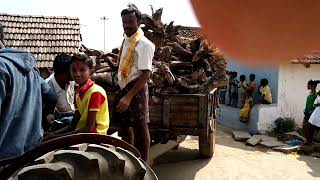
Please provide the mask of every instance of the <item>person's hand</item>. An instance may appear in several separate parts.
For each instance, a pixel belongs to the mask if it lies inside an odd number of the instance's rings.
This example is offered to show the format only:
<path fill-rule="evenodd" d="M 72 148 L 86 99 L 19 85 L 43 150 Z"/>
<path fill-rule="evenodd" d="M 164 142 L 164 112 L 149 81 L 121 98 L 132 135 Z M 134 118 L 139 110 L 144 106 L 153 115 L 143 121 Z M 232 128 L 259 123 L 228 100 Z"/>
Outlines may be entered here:
<path fill-rule="evenodd" d="M 222 0 L 193 0 L 191 1 L 200 24 L 202 25 L 201 31 L 205 34 L 209 41 L 219 48 L 233 59 L 249 64 L 249 65 L 262 63 L 265 64 L 271 64 L 283 62 L 287 64 L 289 60 L 301 57 L 314 51 L 319 49 L 320 35 L 319 37 L 320 28 L 319 17 L 318 13 L 320 8 L 320 1 L 316 0 L 303 1 L 299 0 L 283 1 L 276 0 L 262 1 L 251 0 L 247 1 Z"/>
<path fill-rule="evenodd" d="M 79 84 L 76 84 L 75 82 L 74 89 L 75 94 L 79 93 L 79 88 L 80 88 Z"/>
<path fill-rule="evenodd" d="M 121 113 L 125 112 L 128 108 L 131 102 L 132 98 L 131 96 L 127 95 L 121 98 L 118 105 L 117 106 L 117 111 Z"/>
<path fill-rule="evenodd" d="M 54 115 L 53 114 L 49 114 L 46 116 L 46 120 L 48 124 L 49 124 L 53 123 L 54 119 Z"/>

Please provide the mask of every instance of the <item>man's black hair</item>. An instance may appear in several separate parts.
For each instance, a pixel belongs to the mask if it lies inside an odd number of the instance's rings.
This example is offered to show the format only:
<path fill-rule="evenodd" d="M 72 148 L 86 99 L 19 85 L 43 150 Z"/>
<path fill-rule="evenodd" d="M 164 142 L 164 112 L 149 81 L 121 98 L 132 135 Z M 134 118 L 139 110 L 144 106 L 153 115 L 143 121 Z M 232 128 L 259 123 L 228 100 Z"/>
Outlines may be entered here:
<path fill-rule="evenodd" d="M 0 23 L 0 42 L 1 40 L 3 44 L 4 42 L 3 43 L 4 38 L 4 30 L 2 25 Z"/>
<path fill-rule="evenodd" d="M 265 86 L 268 85 L 268 80 L 264 78 L 265 79 L 261 79 L 261 84 Z"/>
<path fill-rule="evenodd" d="M 88 64 L 88 66 L 91 70 L 93 66 L 93 61 L 88 55 L 84 54 L 73 54 L 72 58 L 71 59 L 71 63 L 78 61 L 85 63 L 87 66 Z"/>
<path fill-rule="evenodd" d="M 254 78 L 256 77 L 255 74 L 250 74 L 250 78 L 256 79 Z"/>
<path fill-rule="evenodd" d="M 237 72 L 233 72 L 233 76 L 236 78 L 238 75 L 238 73 Z"/>
<path fill-rule="evenodd" d="M 57 74 L 61 74 L 70 72 L 71 58 L 72 56 L 68 54 L 64 53 L 60 53 L 62 54 L 58 54 L 55 58 L 53 64 L 54 73 Z"/>
<path fill-rule="evenodd" d="M 244 81 L 246 78 L 246 76 L 245 75 L 241 75 L 240 77 L 240 81 Z"/>
<path fill-rule="evenodd" d="M 138 8 L 134 5 L 133 4 L 129 4 L 128 7 L 128 8 L 122 10 L 121 13 L 121 17 L 125 15 L 132 14 L 134 13 L 138 21 L 139 20 L 140 22 L 141 18 L 141 13 Z"/>
<path fill-rule="evenodd" d="M 317 86 L 320 82 L 319 80 L 309 80 L 308 83 L 308 85 L 312 85 Z"/>

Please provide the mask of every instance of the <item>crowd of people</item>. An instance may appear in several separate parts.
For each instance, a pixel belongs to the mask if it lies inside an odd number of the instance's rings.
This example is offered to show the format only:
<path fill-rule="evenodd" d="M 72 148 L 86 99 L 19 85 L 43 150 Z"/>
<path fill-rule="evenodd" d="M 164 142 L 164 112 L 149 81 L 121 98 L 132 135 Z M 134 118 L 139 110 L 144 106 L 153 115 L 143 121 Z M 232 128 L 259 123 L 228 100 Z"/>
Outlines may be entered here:
<path fill-rule="evenodd" d="M 241 108 L 240 113 L 240 122 L 248 122 L 250 116 L 250 112 L 255 103 L 254 98 L 255 94 L 254 93 L 256 89 L 255 77 L 254 73 L 249 76 L 250 83 L 246 83 L 246 75 L 241 75 L 238 82 L 237 77 L 237 72 L 229 72 L 229 83 L 225 89 L 220 90 L 220 99 L 222 104 L 225 104 L 226 94 L 225 92 L 228 91 L 229 102 L 227 105 L 232 107 L 237 108 L 239 103 Z M 307 88 L 310 92 L 306 99 L 306 103 L 304 111 L 304 116 L 303 125 L 304 135 L 307 141 L 305 145 L 312 145 L 316 132 L 320 130 L 320 91 L 317 93 L 317 86 L 320 82 L 319 80 L 310 80 L 307 84 Z M 259 88 L 258 89 L 258 94 L 260 97 L 258 103 L 263 104 L 272 104 L 272 94 L 270 89 L 268 85 L 268 79 L 261 79 Z"/>
<path fill-rule="evenodd" d="M 239 82 L 237 78 L 238 74 L 239 73 L 231 71 L 233 72 L 228 72 L 229 79 L 228 84 L 223 90 L 220 90 L 220 99 L 222 99 L 222 104 L 226 104 L 225 100 L 226 98 L 226 90 L 228 93 L 228 98 L 229 100 L 227 106 L 232 106 L 230 107 L 236 108 L 241 107 L 240 114 L 240 122 L 248 122 L 251 110 L 255 103 L 266 104 L 272 104 L 272 93 L 270 88 L 268 85 L 269 83 L 267 79 L 261 79 L 258 89 L 256 83 L 256 78 L 255 74 L 250 74 L 249 78 L 249 82 L 246 81 L 246 75 L 240 75 Z M 259 102 L 254 102 L 255 96 L 259 96 Z M 259 92 L 256 95 L 255 92 L 257 91 Z"/>
<path fill-rule="evenodd" d="M 17 157 L 44 141 L 69 134 L 80 133 L 97 133 L 106 135 L 109 127 L 109 114 L 107 94 L 103 88 L 93 82 L 90 78 L 94 72 L 93 61 L 90 56 L 83 54 L 60 54 L 56 56 L 53 65 L 54 74 L 44 81 L 35 65 L 36 61 L 33 55 L 27 52 L 5 48 L 2 28 L 0 24 L 0 160 Z M 121 128 L 119 135 L 127 142 L 133 145 L 139 150 L 144 161 L 149 163 L 150 137 L 148 127 L 149 120 L 148 99 L 148 89 L 147 82 L 150 77 L 153 57 L 155 50 L 155 45 L 145 37 L 140 25 L 141 19 L 141 12 L 135 7 L 131 6 L 121 12 L 124 34 L 124 39 L 121 46 L 118 61 L 118 72 L 117 81 L 120 89 L 116 96 L 115 106 L 113 114 L 119 123 Z M 52 122 L 60 123 L 60 128 L 52 128 Z M 107 53 L 97 58 L 107 58 Z"/>

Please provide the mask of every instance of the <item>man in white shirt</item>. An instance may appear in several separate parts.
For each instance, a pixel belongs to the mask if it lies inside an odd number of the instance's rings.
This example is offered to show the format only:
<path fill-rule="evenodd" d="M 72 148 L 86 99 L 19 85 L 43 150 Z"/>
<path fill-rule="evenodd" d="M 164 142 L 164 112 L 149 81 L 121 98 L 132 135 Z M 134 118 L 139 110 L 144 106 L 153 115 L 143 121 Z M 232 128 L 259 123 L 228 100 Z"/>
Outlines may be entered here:
<path fill-rule="evenodd" d="M 72 121 L 73 116 L 74 112 L 74 82 L 71 77 L 70 72 L 71 55 L 65 54 L 64 53 L 56 56 L 56 57 L 53 64 L 54 73 L 50 77 L 46 79 L 51 88 L 55 93 L 57 98 L 57 102 L 54 113 L 54 119 L 64 124 L 70 124 Z"/>
<path fill-rule="evenodd" d="M 136 147 L 140 152 L 144 161 L 148 163 L 149 159 L 150 140 L 150 136 L 148 128 L 149 119 L 148 94 L 148 87 L 147 83 L 150 77 L 152 68 L 152 61 L 155 49 L 155 45 L 144 36 L 140 27 L 141 18 L 141 14 L 137 8 L 129 5 L 129 8 L 123 10 L 121 14 L 125 35 L 119 55 L 118 83 L 121 89 L 116 98 L 116 110 L 114 119 L 120 122 L 121 128 L 120 136 L 126 141 Z"/>

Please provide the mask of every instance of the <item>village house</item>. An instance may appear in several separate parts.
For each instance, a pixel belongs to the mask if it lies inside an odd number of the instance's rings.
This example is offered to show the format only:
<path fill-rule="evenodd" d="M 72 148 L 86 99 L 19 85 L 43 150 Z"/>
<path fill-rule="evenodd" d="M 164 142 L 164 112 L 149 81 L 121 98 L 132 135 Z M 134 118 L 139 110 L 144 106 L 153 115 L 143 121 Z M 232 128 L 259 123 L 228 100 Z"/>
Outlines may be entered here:
<path fill-rule="evenodd" d="M 40 69 L 41 75 L 45 78 L 51 73 L 51 69 L 53 65 L 53 61 L 56 55 L 60 53 L 78 53 L 81 40 L 79 18 L 74 17 L 39 16 L 14 15 L 6 14 L 0 14 L 0 23 L 4 27 L 5 45 L 10 48 L 22 50 L 30 52 L 34 55 L 37 60 L 36 66 Z"/>
<path fill-rule="evenodd" d="M 279 65 L 251 66 L 245 66 L 233 61 L 228 61 L 228 70 L 238 72 L 238 81 L 240 75 L 244 74 L 247 78 L 247 82 L 249 82 L 249 75 L 252 73 L 256 75 L 256 82 L 258 87 L 262 78 L 267 78 L 269 81 L 269 86 L 272 92 L 273 100 L 273 104 L 267 105 L 256 104 L 251 112 L 248 124 L 246 124 L 239 122 L 239 115 L 240 109 L 233 108 L 223 105 L 222 104 L 218 110 L 218 121 L 230 127 L 241 130 L 246 130 L 253 133 L 262 133 L 271 130 L 274 121 L 278 118 L 292 118 L 298 126 L 301 126 L 304 116 L 303 111 L 305 107 L 306 98 L 309 92 L 307 89 L 307 82 L 312 79 L 315 80 L 320 80 L 320 54 L 315 52 L 315 53 L 283 63 Z M 256 89 L 254 100 L 257 104 L 259 97 L 258 93 Z M 318 90 L 320 89 L 319 85 Z"/>

